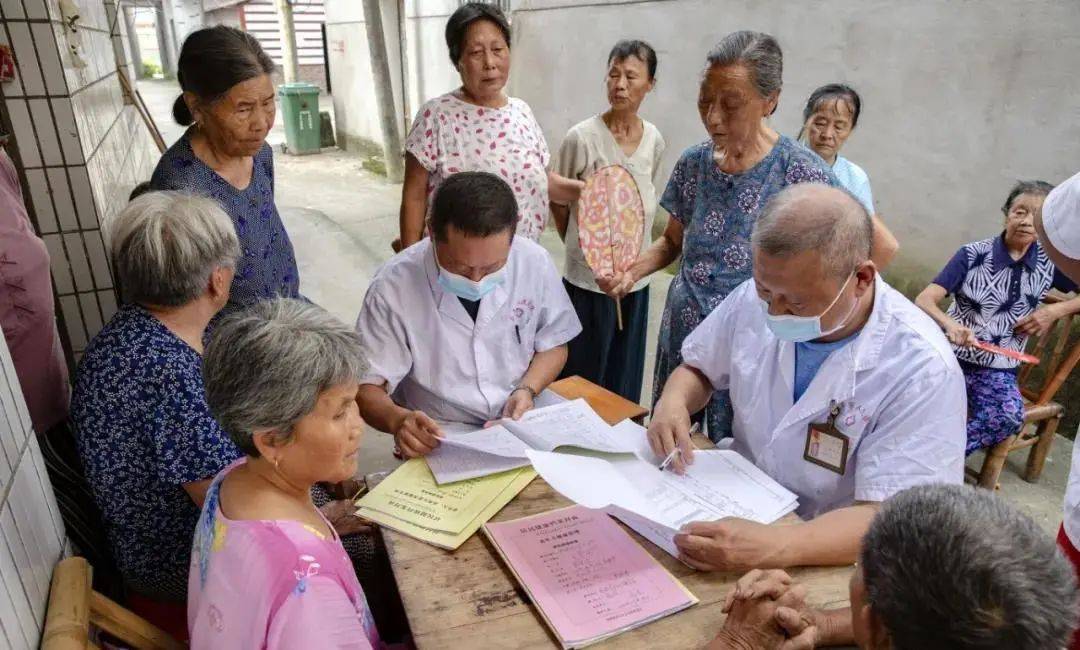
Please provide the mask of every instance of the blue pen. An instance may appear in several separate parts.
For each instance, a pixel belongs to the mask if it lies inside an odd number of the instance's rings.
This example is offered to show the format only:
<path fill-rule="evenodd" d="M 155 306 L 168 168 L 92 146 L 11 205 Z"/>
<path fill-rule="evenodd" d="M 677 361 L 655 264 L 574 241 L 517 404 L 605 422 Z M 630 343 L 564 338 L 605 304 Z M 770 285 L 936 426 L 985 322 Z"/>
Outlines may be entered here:
<path fill-rule="evenodd" d="M 515 332 L 517 340 L 517 343 L 520 345 L 522 342 L 520 334 L 520 327 L 519 325 L 515 325 Z"/>

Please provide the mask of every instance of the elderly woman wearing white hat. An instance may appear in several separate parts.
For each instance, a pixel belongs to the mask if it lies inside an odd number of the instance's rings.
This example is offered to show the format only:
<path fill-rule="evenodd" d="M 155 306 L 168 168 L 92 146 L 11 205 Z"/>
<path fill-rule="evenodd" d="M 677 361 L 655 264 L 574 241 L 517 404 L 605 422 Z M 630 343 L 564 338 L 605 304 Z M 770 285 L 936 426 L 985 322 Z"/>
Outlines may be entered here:
<path fill-rule="evenodd" d="M 1045 199 L 1041 213 L 1036 215 L 1035 226 L 1039 239 L 1047 254 L 1060 271 L 1076 282 L 1080 282 L 1080 172 L 1056 187 Z M 1080 445 L 1075 445 L 1065 499 L 1064 520 L 1058 535 L 1058 544 L 1080 574 L 1080 553 L 1077 549 L 1080 544 Z M 1070 650 L 1080 650 L 1080 632 L 1072 638 Z"/>

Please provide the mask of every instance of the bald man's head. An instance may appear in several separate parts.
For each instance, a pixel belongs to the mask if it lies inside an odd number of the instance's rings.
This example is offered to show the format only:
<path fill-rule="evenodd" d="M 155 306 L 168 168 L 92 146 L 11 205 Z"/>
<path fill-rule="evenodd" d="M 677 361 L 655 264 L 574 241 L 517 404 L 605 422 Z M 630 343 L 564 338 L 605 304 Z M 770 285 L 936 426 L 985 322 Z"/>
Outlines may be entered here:
<path fill-rule="evenodd" d="M 863 206 L 846 191 L 821 184 L 798 184 L 786 188 L 770 200 L 755 224 L 752 236 L 753 248 L 773 258 L 788 259 L 808 251 L 820 253 L 823 270 L 832 277 L 845 278 L 859 265 L 870 259 L 873 228 L 871 218 Z"/>

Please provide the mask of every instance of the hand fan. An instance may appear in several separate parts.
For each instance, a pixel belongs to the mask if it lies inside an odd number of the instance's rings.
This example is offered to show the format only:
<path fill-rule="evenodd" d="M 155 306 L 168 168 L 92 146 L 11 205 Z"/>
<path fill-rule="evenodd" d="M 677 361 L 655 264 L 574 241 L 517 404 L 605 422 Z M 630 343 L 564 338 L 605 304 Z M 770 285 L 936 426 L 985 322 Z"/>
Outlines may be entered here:
<path fill-rule="evenodd" d="M 645 216 L 643 203 L 635 181 L 627 169 L 619 165 L 611 165 L 598 169 L 587 178 L 579 200 L 577 217 L 579 244 L 588 265 L 596 276 L 612 275 L 627 271 L 639 255 L 643 241 Z M 618 329 L 622 329 L 621 303 L 616 299 Z"/>
<path fill-rule="evenodd" d="M 1036 365 L 1040 363 L 1040 359 L 1032 355 L 997 346 L 981 341 L 977 341 L 973 347 L 995 354 L 1001 355 L 1026 363 Z"/>

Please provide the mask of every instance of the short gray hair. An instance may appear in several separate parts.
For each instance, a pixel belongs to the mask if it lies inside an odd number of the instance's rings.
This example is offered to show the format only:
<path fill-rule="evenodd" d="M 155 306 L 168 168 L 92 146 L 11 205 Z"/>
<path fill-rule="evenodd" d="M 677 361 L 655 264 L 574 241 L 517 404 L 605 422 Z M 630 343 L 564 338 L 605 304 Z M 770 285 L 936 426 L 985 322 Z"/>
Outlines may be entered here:
<path fill-rule="evenodd" d="M 806 183 L 790 186 L 777 194 L 767 203 L 754 225 L 751 241 L 754 248 L 770 256 L 785 259 L 809 251 L 819 252 L 824 271 L 832 277 L 845 278 L 860 264 L 870 259 L 873 231 L 872 221 L 865 208 L 846 191 L 817 183 Z"/>
<path fill-rule="evenodd" d="M 761 97 L 765 99 L 782 88 L 783 59 L 782 50 L 774 37 L 765 33 L 746 30 L 742 30 L 727 35 L 708 52 L 707 59 L 707 67 L 742 64 L 748 67 L 752 73 L 756 89 Z"/>
<path fill-rule="evenodd" d="M 212 272 L 219 267 L 234 267 L 240 254 L 240 247 L 233 223 L 217 202 L 209 198 L 180 192 L 163 191 L 146 193 L 138 197 L 105 226 L 103 235 L 109 247 L 111 260 L 117 282 L 126 301 L 170 307 L 183 305 L 199 297 L 206 289 Z"/>
<path fill-rule="evenodd" d="M 301 300 L 277 298 L 258 303 L 224 318 L 216 328 L 204 354 L 203 372 L 207 402 L 219 422 L 242 451 L 255 458 L 260 455 L 251 438 L 256 431 L 273 431 L 282 442 L 287 441 L 296 423 L 314 410 L 321 392 L 340 384 L 358 380 L 368 367 L 356 331 L 317 306 Z"/>
<path fill-rule="evenodd" d="M 889 631 L 894 650 L 1040 650 L 1064 648 L 1077 622 L 1077 586 L 1073 568 L 1056 547 L 1055 542 L 1030 519 L 990 492 L 959 485 L 928 485 L 908 489 L 885 502 L 863 539 L 860 560 L 868 602 Z"/>

